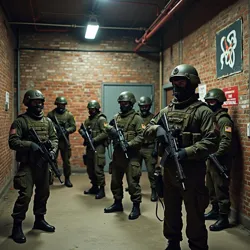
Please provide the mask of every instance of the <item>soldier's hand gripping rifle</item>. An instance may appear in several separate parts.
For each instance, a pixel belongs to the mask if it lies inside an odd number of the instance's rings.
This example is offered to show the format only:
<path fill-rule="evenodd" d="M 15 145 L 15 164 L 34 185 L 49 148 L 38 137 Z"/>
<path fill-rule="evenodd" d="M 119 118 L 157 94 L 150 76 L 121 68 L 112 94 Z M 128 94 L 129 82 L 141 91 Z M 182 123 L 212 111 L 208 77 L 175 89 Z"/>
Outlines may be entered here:
<path fill-rule="evenodd" d="M 114 120 L 114 127 L 116 131 L 117 135 L 117 138 L 118 142 L 124 153 L 126 158 L 128 159 L 128 152 L 127 147 L 128 143 L 125 138 L 122 130 L 118 128 L 118 126 L 116 121 L 114 118 L 113 122 Z"/>
<path fill-rule="evenodd" d="M 68 147 L 70 146 L 69 140 L 68 139 L 65 134 L 65 133 L 62 128 L 60 124 L 59 123 L 58 119 L 57 119 L 56 115 L 54 115 L 54 119 L 56 126 L 56 127 L 59 131 L 59 134 L 62 135 L 63 138 Z"/>
<path fill-rule="evenodd" d="M 29 132 L 33 139 L 35 143 L 37 143 L 40 148 L 42 149 L 43 153 L 37 163 L 38 166 L 42 166 L 44 163 L 48 163 L 51 167 L 52 171 L 53 171 L 58 179 L 59 179 L 60 183 L 64 183 L 63 182 L 60 177 L 61 177 L 61 174 L 56 165 L 54 161 L 51 156 L 50 151 L 52 151 L 52 146 L 50 141 L 44 142 L 41 141 L 36 132 L 34 128 L 30 128 Z"/>
<path fill-rule="evenodd" d="M 93 150 L 92 151 L 96 152 L 96 150 L 93 144 L 93 141 L 87 129 L 83 123 L 82 123 L 80 128 L 79 131 L 79 132 L 84 139 L 87 140 L 87 144 L 91 146 L 89 147 Z"/>
<path fill-rule="evenodd" d="M 178 179 L 180 182 L 182 186 L 183 190 L 186 190 L 184 181 L 185 181 L 186 178 L 184 173 L 183 168 L 179 161 L 178 156 L 178 152 L 179 150 L 177 144 L 177 139 L 173 136 L 171 131 L 169 127 L 168 121 L 165 112 L 160 119 L 160 123 L 163 128 L 166 132 L 166 144 L 167 144 L 164 150 L 164 153 L 161 159 L 161 166 L 164 166 L 165 161 L 170 157 L 173 159 L 177 170 Z"/>
<path fill-rule="evenodd" d="M 226 167 L 222 165 L 214 154 L 210 154 L 208 158 L 212 161 L 219 171 L 220 173 L 225 179 L 229 179 L 229 177 L 227 173 L 228 171 Z"/>

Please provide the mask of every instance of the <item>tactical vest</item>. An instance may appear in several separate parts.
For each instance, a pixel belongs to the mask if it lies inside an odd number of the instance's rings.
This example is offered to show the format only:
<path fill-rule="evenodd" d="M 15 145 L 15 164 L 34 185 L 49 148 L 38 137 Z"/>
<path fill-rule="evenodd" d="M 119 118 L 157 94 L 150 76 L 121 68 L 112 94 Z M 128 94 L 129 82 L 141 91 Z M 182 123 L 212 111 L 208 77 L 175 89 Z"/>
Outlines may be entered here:
<path fill-rule="evenodd" d="M 24 119 L 27 126 L 23 134 L 23 136 L 22 140 L 30 141 L 34 141 L 35 142 L 33 138 L 29 135 L 29 129 L 33 128 L 36 132 L 41 141 L 47 141 L 49 138 L 49 122 L 47 117 L 44 117 L 40 120 L 35 120 L 33 119 L 29 116 L 25 114 L 21 114 L 23 115 L 18 116 L 18 118 L 22 118 Z M 29 151 L 25 152 L 21 152 L 17 151 L 16 156 L 16 161 L 19 162 L 28 162 L 28 161 L 30 158 Z"/>
<path fill-rule="evenodd" d="M 150 113 L 147 117 L 143 117 L 141 116 L 143 120 L 143 125 L 146 127 L 151 120 L 154 116 L 154 114 Z M 143 142 L 144 145 L 153 144 L 154 142 L 154 140 L 148 140 L 144 139 Z"/>
<path fill-rule="evenodd" d="M 70 125 L 68 122 L 68 121 L 70 117 L 70 113 L 67 109 L 63 114 L 58 114 L 55 109 L 52 112 L 54 117 L 55 116 L 56 116 L 58 120 L 60 126 L 65 128 L 66 129 L 71 126 Z M 53 116 L 52 120 L 54 118 Z"/>
<path fill-rule="evenodd" d="M 125 140 L 129 142 L 130 141 L 136 137 L 135 127 L 131 126 L 133 121 L 136 115 L 137 116 L 141 116 L 136 112 L 133 113 L 125 117 L 121 117 L 120 114 L 117 114 L 114 119 L 116 120 L 118 128 L 119 128 L 123 131 L 125 139 Z"/>
<path fill-rule="evenodd" d="M 201 106 L 206 106 L 206 104 L 200 101 L 196 101 L 184 109 L 178 110 L 179 109 L 174 109 L 174 104 L 172 103 L 167 107 L 163 109 L 163 112 L 166 113 L 167 119 L 169 124 L 169 128 L 174 131 L 179 131 L 177 137 L 179 145 L 179 147 L 186 147 L 190 146 L 199 141 L 202 139 L 201 134 L 200 128 L 196 128 L 192 125 L 196 110 Z"/>
<path fill-rule="evenodd" d="M 92 136 L 93 139 L 95 137 L 102 132 L 99 126 L 98 122 L 100 117 L 104 117 L 106 120 L 106 116 L 102 113 L 100 113 L 97 115 L 92 119 L 90 120 L 89 118 L 86 122 L 86 127 L 88 131 Z"/>

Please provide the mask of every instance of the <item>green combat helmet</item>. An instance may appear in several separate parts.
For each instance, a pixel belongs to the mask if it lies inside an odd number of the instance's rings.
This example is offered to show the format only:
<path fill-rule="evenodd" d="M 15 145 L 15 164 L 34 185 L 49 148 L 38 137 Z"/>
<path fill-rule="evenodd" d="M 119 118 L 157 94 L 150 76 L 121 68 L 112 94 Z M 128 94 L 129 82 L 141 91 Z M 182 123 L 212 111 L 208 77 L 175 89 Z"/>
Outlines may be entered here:
<path fill-rule="evenodd" d="M 92 100 L 88 103 L 87 108 L 89 109 L 93 109 L 94 108 L 99 110 L 100 109 L 100 105 L 99 102 L 95 100 Z"/>
<path fill-rule="evenodd" d="M 44 103 L 45 99 L 41 91 L 37 90 L 28 90 L 25 94 L 23 100 L 23 104 L 28 107 L 30 103 L 31 100 L 42 100 Z"/>
<path fill-rule="evenodd" d="M 191 83 L 191 87 L 195 89 L 196 87 L 197 89 L 199 82 L 200 84 L 200 79 L 197 70 L 191 65 L 185 64 L 181 64 L 174 68 L 170 76 L 169 81 L 172 82 L 174 77 L 183 77 L 187 79 Z"/>
<path fill-rule="evenodd" d="M 67 105 L 67 101 L 65 97 L 61 96 L 57 97 L 54 104 L 56 105 L 60 104 L 64 104 Z"/>
<path fill-rule="evenodd" d="M 215 88 L 210 90 L 209 90 L 205 96 L 205 101 L 210 100 L 216 100 L 221 103 L 223 103 L 227 100 L 225 94 L 221 89 Z"/>
<path fill-rule="evenodd" d="M 133 93 L 132 93 L 128 91 L 126 91 L 122 92 L 119 96 L 117 100 L 118 102 L 118 103 L 122 101 L 127 102 L 125 101 L 131 102 L 132 106 L 133 105 L 136 103 L 136 99 Z"/>
<path fill-rule="evenodd" d="M 152 105 L 152 100 L 148 97 L 143 96 L 141 97 L 140 98 L 138 102 L 138 105 L 141 106 L 148 105 Z"/>

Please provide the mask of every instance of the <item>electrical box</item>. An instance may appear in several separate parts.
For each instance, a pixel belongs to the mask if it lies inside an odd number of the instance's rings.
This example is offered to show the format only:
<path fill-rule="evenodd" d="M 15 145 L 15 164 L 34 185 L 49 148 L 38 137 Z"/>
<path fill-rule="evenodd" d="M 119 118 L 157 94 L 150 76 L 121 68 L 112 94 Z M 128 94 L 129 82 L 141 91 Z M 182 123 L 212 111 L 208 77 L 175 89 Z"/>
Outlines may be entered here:
<path fill-rule="evenodd" d="M 247 123 L 247 136 L 250 137 L 250 123 Z"/>

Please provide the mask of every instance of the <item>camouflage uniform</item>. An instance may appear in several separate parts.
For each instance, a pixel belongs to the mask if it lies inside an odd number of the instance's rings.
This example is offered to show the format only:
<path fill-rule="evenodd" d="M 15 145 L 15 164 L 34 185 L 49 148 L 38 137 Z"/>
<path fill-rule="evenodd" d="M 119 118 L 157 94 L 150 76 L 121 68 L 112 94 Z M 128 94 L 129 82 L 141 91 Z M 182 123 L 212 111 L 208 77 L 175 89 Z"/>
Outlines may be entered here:
<path fill-rule="evenodd" d="M 218 220 L 214 224 L 210 226 L 210 231 L 219 231 L 225 228 L 229 227 L 228 217 L 230 210 L 230 199 L 229 190 L 230 180 L 222 176 L 212 161 L 208 159 L 207 164 L 206 184 L 209 190 L 209 193 L 212 206 L 212 210 L 207 214 L 205 214 L 205 219 L 214 219 Z M 214 154 L 217 158 L 219 162 L 227 168 L 229 174 L 231 169 L 232 163 L 232 144 L 234 125 L 232 120 L 228 113 L 227 109 L 221 107 L 223 103 L 226 99 L 225 95 L 223 91 L 219 89 L 212 89 L 206 94 L 205 99 L 208 103 L 211 108 L 214 112 L 215 120 L 220 130 L 220 142 L 218 151 Z M 210 104 L 209 100 L 215 100 L 214 106 Z"/>
<path fill-rule="evenodd" d="M 35 193 L 33 211 L 36 217 L 34 228 L 51 232 L 55 231 L 55 228 L 47 223 L 44 219 L 44 214 L 46 214 L 46 206 L 49 195 L 49 179 L 48 164 L 45 162 L 42 167 L 38 167 L 36 164 L 41 156 L 41 153 L 37 144 L 32 141 L 34 140 L 29 133 L 29 129 L 33 128 L 36 132 L 41 141 L 45 142 L 49 140 L 51 141 L 54 155 L 56 151 L 58 142 L 55 129 L 52 122 L 49 118 L 44 117 L 42 113 L 44 98 L 41 92 L 37 90 L 28 90 L 25 95 L 23 103 L 28 107 L 27 112 L 18 116 L 11 126 L 9 137 L 9 145 L 11 149 L 16 151 L 16 160 L 20 163 L 18 171 L 14 178 L 14 188 L 19 190 L 19 195 L 15 203 L 12 215 L 14 219 L 14 224 L 12 234 L 12 239 L 18 243 L 24 243 L 26 239 L 22 231 L 22 227 L 21 223 L 25 219 L 28 208 L 33 192 L 34 185 L 36 186 Z M 36 106 L 32 106 L 31 101 L 41 100 L 43 103 Z"/>
<path fill-rule="evenodd" d="M 107 213 L 118 211 L 123 211 L 122 203 L 121 202 L 123 198 L 123 182 L 122 182 L 124 174 L 126 174 L 127 181 L 128 185 L 128 189 L 131 199 L 133 203 L 133 207 L 128 219 L 135 219 L 139 217 L 140 213 L 139 206 L 141 202 L 141 188 L 139 182 L 141 174 L 140 157 L 140 150 L 143 139 L 142 135 L 143 131 L 142 124 L 142 119 L 138 114 L 132 107 L 136 101 L 134 95 L 130 92 L 126 91 L 122 92 L 118 98 L 120 105 L 121 112 L 115 116 L 118 128 L 122 130 L 126 141 L 126 145 L 128 152 L 128 158 L 126 158 L 124 152 L 120 146 L 117 138 L 113 139 L 114 144 L 114 148 L 112 166 L 112 171 L 111 190 L 114 196 L 115 202 L 111 207 L 105 208 L 104 212 Z M 121 102 L 129 103 L 129 106 L 123 109 Z M 112 126 L 107 126 L 107 131 L 109 135 L 112 130 Z"/>
<path fill-rule="evenodd" d="M 149 179 L 152 192 L 151 193 L 151 201 L 157 201 L 156 187 L 155 183 L 155 179 L 154 175 L 156 162 L 156 154 L 155 150 L 156 150 L 155 144 L 155 140 L 148 140 L 144 139 L 143 142 L 140 152 L 140 163 L 142 166 L 142 161 L 144 160 L 147 169 L 148 175 L 148 179 Z M 150 121 L 154 116 L 150 111 L 152 104 L 152 100 L 148 97 L 141 96 L 138 102 L 138 105 L 140 109 L 140 117 L 141 115 L 143 121 L 143 125 L 146 127 Z"/>
<path fill-rule="evenodd" d="M 55 115 L 65 135 L 69 143 L 69 135 L 75 132 L 76 130 L 76 126 L 74 117 L 71 112 L 66 109 L 59 113 L 57 108 L 56 108 L 51 111 L 47 115 L 53 122 L 57 131 L 59 141 L 58 148 L 58 149 L 56 153 L 56 158 L 58 158 L 59 152 L 60 151 L 61 156 L 63 163 L 63 170 L 65 178 L 65 185 L 69 187 L 73 187 L 70 181 L 71 169 L 70 159 L 71 157 L 71 144 L 67 145 L 67 144 L 61 133 L 60 134 L 58 126 L 55 122 Z M 64 97 L 57 97 L 54 105 L 63 104 L 65 103 L 66 106 L 67 102 Z"/>
<path fill-rule="evenodd" d="M 90 111 L 90 109 L 95 109 L 94 114 L 91 114 L 88 119 L 84 123 L 84 124 L 90 135 L 93 141 L 93 144 L 95 148 L 96 152 L 91 149 L 91 147 L 80 128 L 79 133 L 83 136 L 84 140 L 84 145 L 86 145 L 86 154 L 85 156 L 88 176 L 91 181 L 92 187 L 88 190 L 83 193 L 88 194 L 96 194 L 96 199 L 100 199 L 105 197 L 104 187 L 105 185 L 105 179 L 104 168 L 106 163 L 105 156 L 105 148 L 107 145 L 107 139 L 108 137 L 104 126 L 107 122 L 106 116 L 99 111 L 101 105 L 97 101 L 93 100 L 89 102 L 87 107 Z"/>
<path fill-rule="evenodd" d="M 179 147 L 178 158 L 183 167 L 186 178 L 185 184 L 186 190 L 184 192 L 176 176 L 176 167 L 174 161 L 170 158 L 165 161 L 164 170 L 164 200 L 165 206 L 164 229 L 164 236 L 168 239 L 169 243 L 167 250 L 174 249 L 180 249 L 180 242 L 182 239 L 182 201 L 184 201 L 187 214 L 187 226 L 186 231 L 189 242 L 190 249 L 195 250 L 208 250 L 207 239 L 207 231 L 203 214 L 209 202 L 208 191 L 204 183 L 205 178 L 206 168 L 205 161 L 209 154 L 214 152 L 217 147 L 217 136 L 214 129 L 211 110 L 203 103 L 198 101 L 198 97 L 195 93 L 195 89 L 200 82 L 196 69 L 190 65 L 183 64 L 176 67 L 171 73 L 170 80 L 173 84 L 174 99 L 169 106 L 161 110 L 151 121 L 144 133 L 145 139 L 151 139 L 159 136 L 160 126 L 156 125 L 163 113 L 165 113 L 171 129 L 181 132 L 178 137 Z M 177 81 L 186 81 L 186 87 L 181 87 L 174 82 Z"/>

